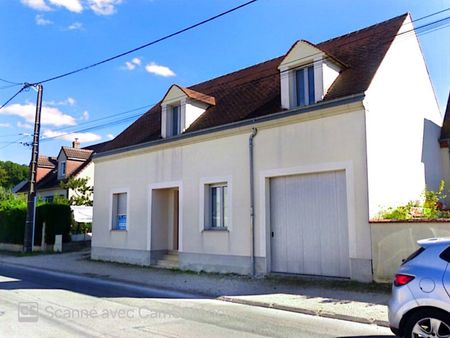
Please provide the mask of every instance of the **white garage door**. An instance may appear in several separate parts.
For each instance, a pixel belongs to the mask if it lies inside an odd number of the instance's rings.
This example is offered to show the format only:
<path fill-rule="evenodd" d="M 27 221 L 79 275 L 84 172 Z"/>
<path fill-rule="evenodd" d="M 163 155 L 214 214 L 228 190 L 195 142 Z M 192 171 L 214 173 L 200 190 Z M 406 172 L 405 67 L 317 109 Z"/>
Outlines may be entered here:
<path fill-rule="evenodd" d="M 272 271 L 277 272 L 344 277 L 350 277 L 346 191 L 345 171 L 278 177 L 270 180 L 271 224 L 271 231 Z"/>

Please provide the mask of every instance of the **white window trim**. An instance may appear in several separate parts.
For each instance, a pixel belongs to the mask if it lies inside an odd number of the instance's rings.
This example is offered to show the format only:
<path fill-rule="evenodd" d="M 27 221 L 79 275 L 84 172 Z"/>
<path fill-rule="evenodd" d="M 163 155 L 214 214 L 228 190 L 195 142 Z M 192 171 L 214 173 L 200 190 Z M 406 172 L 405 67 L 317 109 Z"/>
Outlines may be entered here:
<path fill-rule="evenodd" d="M 175 101 L 168 101 L 161 105 L 162 110 L 161 111 L 161 136 L 164 138 L 168 138 L 176 136 L 181 134 L 184 132 L 186 125 L 186 105 L 187 101 L 185 97 L 183 99 Z M 172 124 L 171 119 L 172 109 L 174 106 L 178 106 L 180 110 L 180 134 L 175 135 L 171 135 L 172 131 Z"/>
<path fill-rule="evenodd" d="M 300 62 L 293 62 L 280 68 L 281 75 L 280 79 L 281 83 L 281 89 L 285 95 L 282 94 L 282 107 L 289 109 L 293 109 L 299 107 L 297 104 L 296 72 L 296 71 L 303 68 L 307 68 L 312 65 L 314 66 L 314 80 L 315 102 L 311 103 L 308 103 L 308 106 L 316 103 L 323 99 L 324 92 L 323 83 L 323 55 L 307 61 L 303 60 Z"/>
<path fill-rule="evenodd" d="M 119 233 L 124 232 L 128 232 L 130 228 L 130 189 L 128 188 L 115 188 L 110 190 L 110 194 L 109 213 L 109 230 L 112 232 L 117 232 Z M 125 230 L 113 229 L 112 209 L 113 205 L 113 195 L 115 194 L 119 194 L 122 193 L 126 193 L 127 195 L 127 225 Z"/>
<path fill-rule="evenodd" d="M 205 177 L 200 179 L 199 192 L 199 232 L 208 231 L 215 231 L 226 230 L 231 231 L 233 222 L 232 217 L 233 213 L 232 202 L 232 176 L 227 176 L 225 177 Z M 209 186 L 216 185 L 227 185 L 227 193 L 228 215 L 227 213 L 228 222 L 227 226 L 223 228 L 211 228 L 208 219 L 207 221 L 206 204 L 207 194 L 209 194 Z"/>

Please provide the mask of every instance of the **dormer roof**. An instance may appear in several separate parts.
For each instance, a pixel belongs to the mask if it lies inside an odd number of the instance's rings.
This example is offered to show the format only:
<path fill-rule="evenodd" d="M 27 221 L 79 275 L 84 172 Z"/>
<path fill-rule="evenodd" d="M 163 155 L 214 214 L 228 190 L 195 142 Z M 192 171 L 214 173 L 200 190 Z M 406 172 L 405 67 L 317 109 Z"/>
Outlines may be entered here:
<path fill-rule="evenodd" d="M 61 149 L 60 153 L 63 152 L 68 160 L 73 160 L 84 161 L 90 158 L 94 151 L 93 150 L 77 148 L 67 147 L 61 147 Z"/>
<path fill-rule="evenodd" d="M 163 98 L 162 101 L 163 102 L 168 98 L 173 91 L 177 89 L 183 93 L 187 98 L 204 103 L 210 105 L 215 105 L 216 101 L 214 97 L 191 89 L 180 86 L 176 84 L 173 84 L 166 93 Z"/>
<path fill-rule="evenodd" d="M 291 64 L 299 60 L 308 63 L 312 60 L 316 58 L 328 59 L 342 68 L 346 68 L 347 67 L 344 62 L 340 60 L 336 57 L 327 52 L 323 49 L 321 49 L 320 45 L 316 45 L 306 40 L 297 40 L 291 47 L 286 54 L 284 58 L 280 64 L 278 68 L 281 69 L 284 67 L 288 67 L 290 63 Z"/>

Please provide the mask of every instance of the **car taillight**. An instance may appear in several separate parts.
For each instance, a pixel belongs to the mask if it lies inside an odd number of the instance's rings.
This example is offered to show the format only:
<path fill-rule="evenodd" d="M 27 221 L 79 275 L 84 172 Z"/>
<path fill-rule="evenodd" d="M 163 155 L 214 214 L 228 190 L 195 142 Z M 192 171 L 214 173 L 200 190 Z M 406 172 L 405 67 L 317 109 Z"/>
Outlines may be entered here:
<path fill-rule="evenodd" d="M 395 275 L 394 285 L 398 287 L 398 286 L 402 286 L 407 284 L 412 281 L 415 277 L 410 275 L 398 274 Z"/>

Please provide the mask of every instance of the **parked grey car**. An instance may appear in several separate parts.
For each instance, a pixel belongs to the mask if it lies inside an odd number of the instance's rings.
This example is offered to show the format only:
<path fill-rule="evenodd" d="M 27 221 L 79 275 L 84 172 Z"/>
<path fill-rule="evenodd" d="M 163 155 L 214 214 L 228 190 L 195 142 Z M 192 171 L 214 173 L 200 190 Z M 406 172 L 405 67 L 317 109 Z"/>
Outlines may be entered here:
<path fill-rule="evenodd" d="M 405 337 L 450 337 L 450 238 L 435 238 L 418 241 L 419 249 L 409 256 L 402 264 L 396 274 L 389 304 L 389 323 L 394 334 Z"/>

